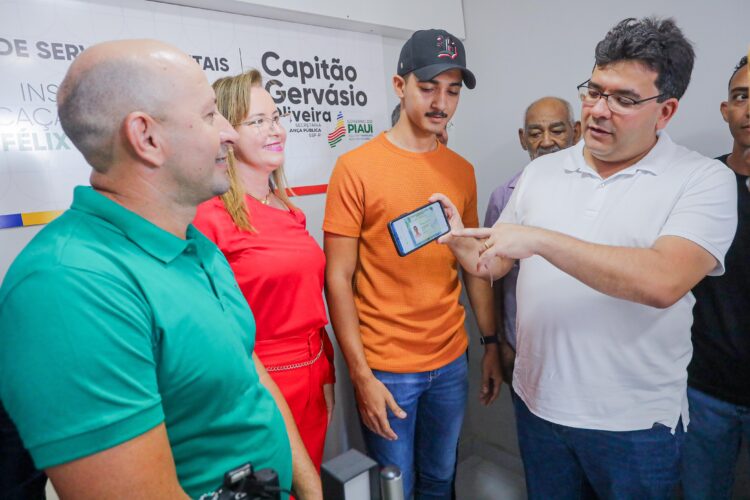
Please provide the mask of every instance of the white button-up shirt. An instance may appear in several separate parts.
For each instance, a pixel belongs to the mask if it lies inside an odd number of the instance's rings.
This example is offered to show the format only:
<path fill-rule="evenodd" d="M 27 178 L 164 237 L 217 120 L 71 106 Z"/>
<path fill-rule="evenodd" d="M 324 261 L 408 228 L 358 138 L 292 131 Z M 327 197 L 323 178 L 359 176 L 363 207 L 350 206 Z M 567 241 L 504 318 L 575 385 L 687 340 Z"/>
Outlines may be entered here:
<path fill-rule="evenodd" d="M 691 292 L 664 310 L 608 296 L 585 285 L 537 255 L 521 261 L 517 290 L 517 350 L 513 387 L 534 414 L 552 422 L 572 427 L 619 431 L 646 429 L 658 422 L 675 429 L 681 415 L 687 426 L 686 369 L 692 355 L 691 333 L 693 298 Z M 643 248 L 651 247 L 659 237 L 669 235 L 689 239 L 713 255 L 718 263 L 711 275 L 723 274 L 723 258 L 733 238 L 737 222 L 735 177 L 727 166 L 673 143 L 663 131 L 653 149 L 640 162 L 604 179 L 583 160 L 584 141 L 558 153 L 542 156 L 528 165 L 499 221 L 545 228 L 598 244 Z"/>

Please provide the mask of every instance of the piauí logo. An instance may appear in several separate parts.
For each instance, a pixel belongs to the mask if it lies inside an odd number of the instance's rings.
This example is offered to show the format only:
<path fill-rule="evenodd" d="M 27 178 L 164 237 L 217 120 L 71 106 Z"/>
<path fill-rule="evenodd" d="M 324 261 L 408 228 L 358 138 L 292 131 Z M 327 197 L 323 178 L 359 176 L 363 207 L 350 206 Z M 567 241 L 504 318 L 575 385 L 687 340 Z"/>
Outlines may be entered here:
<path fill-rule="evenodd" d="M 330 148 L 334 148 L 344 137 L 346 134 L 344 123 L 343 113 L 340 110 L 337 115 L 336 125 L 333 131 L 329 133 L 327 137 Z"/>

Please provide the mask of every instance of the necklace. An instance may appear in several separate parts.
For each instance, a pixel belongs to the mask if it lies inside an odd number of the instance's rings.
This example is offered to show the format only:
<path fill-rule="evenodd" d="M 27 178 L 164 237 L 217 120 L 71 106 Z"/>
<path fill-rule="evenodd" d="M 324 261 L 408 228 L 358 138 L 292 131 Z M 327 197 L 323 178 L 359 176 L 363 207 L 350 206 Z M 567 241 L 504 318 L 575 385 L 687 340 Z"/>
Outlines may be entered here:
<path fill-rule="evenodd" d="M 270 204 L 270 200 L 271 190 L 269 190 L 267 194 L 266 194 L 264 198 L 259 198 L 249 193 L 248 194 L 253 198 L 259 202 L 264 205 L 268 205 Z"/>

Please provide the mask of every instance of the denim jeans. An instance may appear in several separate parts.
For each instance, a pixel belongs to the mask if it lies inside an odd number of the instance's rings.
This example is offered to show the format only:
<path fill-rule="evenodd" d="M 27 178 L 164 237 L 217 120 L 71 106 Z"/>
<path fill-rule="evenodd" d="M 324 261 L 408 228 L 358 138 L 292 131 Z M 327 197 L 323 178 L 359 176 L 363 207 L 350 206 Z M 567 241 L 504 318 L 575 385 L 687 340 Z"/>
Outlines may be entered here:
<path fill-rule="evenodd" d="M 731 498 L 735 470 L 742 437 L 750 440 L 750 408 L 725 402 L 689 387 L 688 392 L 690 422 L 687 431 L 682 465 L 684 498 L 689 500 L 696 499 L 727 499 Z"/>
<path fill-rule="evenodd" d="M 373 370 L 375 377 L 383 383 L 392 394 L 396 402 L 407 414 L 406 419 L 399 419 L 388 410 L 389 423 L 399 439 L 393 441 L 386 440 L 363 426 L 363 432 L 369 455 L 382 466 L 395 465 L 401 469 L 404 489 L 404 497 L 408 499 L 413 492 L 416 499 L 450 499 L 452 495 L 452 483 L 455 471 L 457 444 L 463 420 L 468 391 L 467 362 L 466 356 L 462 354 L 454 361 L 440 368 L 431 371 L 414 373 L 396 373 Z"/>
<path fill-rule="evenodd" d="M 7 500 L 43 500 L 45 496 L 46 475 L 41 471 L 35 469 L 31 457 L 23 445 L 13 422 L 0 403 L 0 498 Z"/>
<path fill-rule="evenodd" d="M 514 401 L 519 443 L 525 470 L 528 498 L 535 500 L 598 498 L 605 499 L 665 499 L 674 498 L 680 478 L 680 452 L 684 436 L 681 422 L 673 434 L 667 426 L 657 423 L 650 429 L 631 431 L 607 431 L 575 428 L 552 423 L 532 414 L 520 398 L 516 397 Z"/>

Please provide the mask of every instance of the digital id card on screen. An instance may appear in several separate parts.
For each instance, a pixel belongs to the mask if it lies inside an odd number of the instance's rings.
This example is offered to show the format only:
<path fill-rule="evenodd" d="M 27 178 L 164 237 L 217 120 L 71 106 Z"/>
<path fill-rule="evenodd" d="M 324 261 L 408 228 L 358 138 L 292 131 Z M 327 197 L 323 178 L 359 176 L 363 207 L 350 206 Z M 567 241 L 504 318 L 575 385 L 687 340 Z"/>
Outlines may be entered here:
<path fill-rule="evenodd" d="M 398 250 L 401 255 L 405 255 L 449 232 L 449 226 L 439 202 L 435 202 L 403 216 L 391 222 L 391 230 Z"/>

